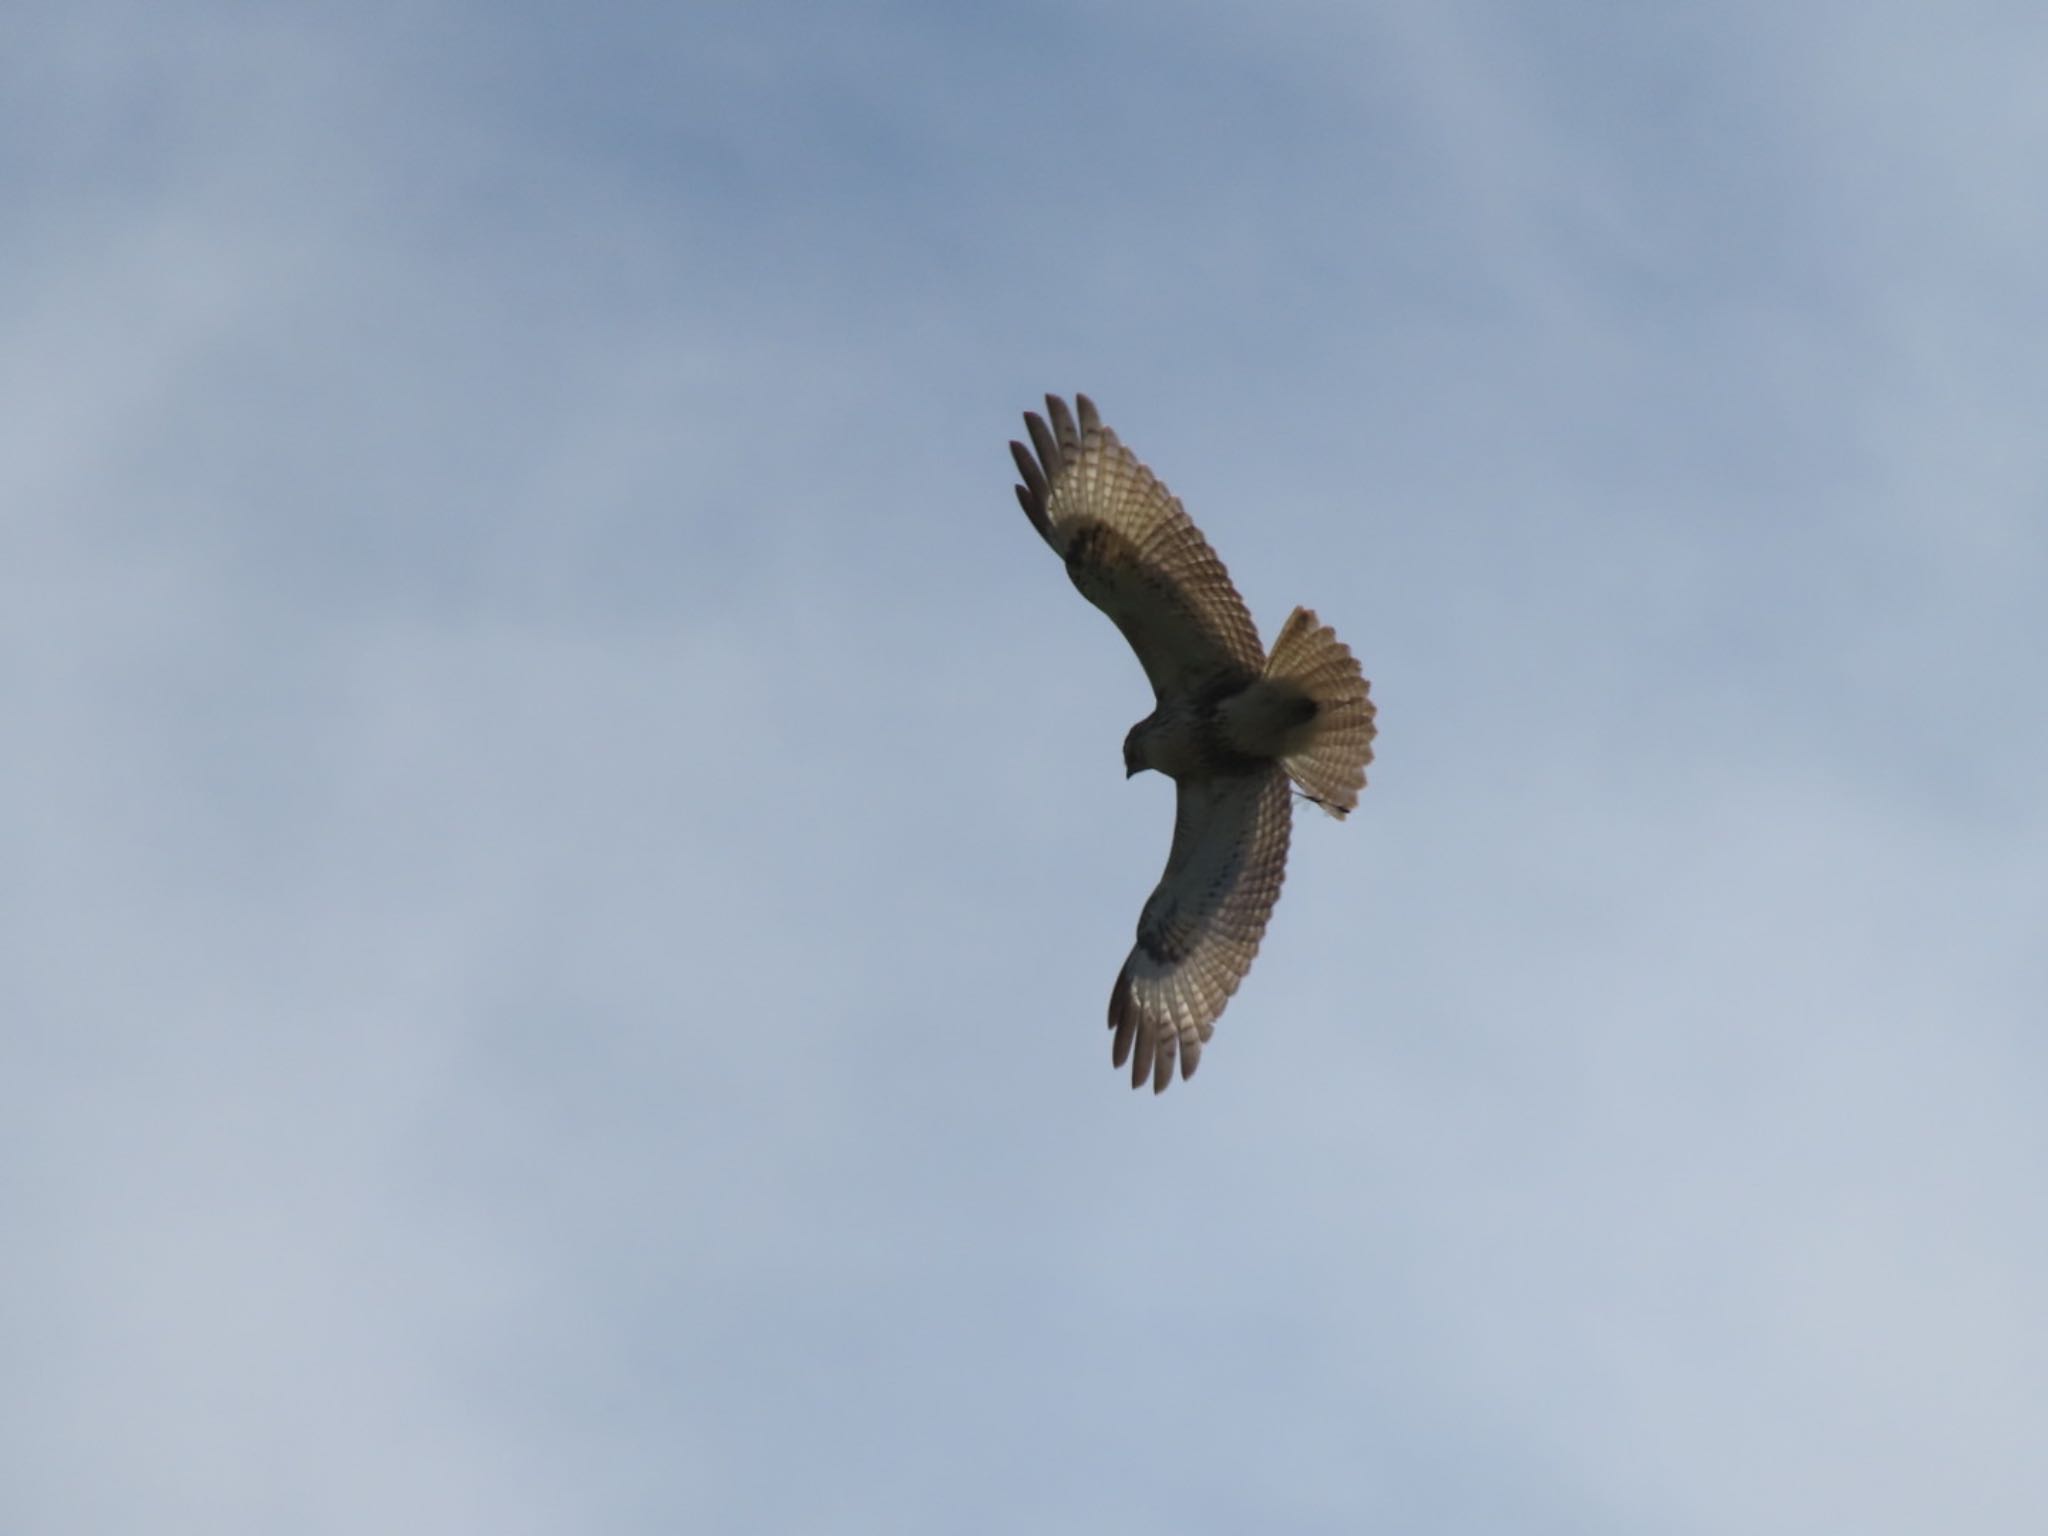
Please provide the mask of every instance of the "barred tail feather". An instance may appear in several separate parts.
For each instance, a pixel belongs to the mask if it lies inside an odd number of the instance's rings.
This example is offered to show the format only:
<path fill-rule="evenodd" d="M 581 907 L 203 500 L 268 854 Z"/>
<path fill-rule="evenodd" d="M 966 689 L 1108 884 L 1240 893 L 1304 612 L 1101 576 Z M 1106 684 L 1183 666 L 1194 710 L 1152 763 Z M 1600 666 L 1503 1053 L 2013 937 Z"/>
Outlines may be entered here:
<path fill-rule="evenodd" d="M 1309 718 L 1292 733 L 1279 757 L 1283 769 L 1306 796 L 1340 820 L 1355 808 L 1374 752 L 1375 709 L 1369 694 L 1369 684 L 1348 647 L 1307 608 L 1297 607 L 1287 619 L 1274 643 L 1263 674 L 1266 682 L 1307 698 L 1314 706 Z"/>

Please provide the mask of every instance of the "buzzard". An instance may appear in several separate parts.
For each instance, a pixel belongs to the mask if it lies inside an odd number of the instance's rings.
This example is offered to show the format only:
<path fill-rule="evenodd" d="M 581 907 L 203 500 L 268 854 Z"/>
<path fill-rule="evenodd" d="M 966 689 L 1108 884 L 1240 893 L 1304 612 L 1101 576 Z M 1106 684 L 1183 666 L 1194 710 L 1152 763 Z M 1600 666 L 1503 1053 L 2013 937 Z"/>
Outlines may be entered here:
<path fill-rule="evenodd" d="M 1047 396 L 1047 419 L 1025 413 L 1031 445 L 1009 444 L 1023 482 L 1015 491 L 1032 525 L 1061 557 L 1076 588 L 1115 622 L 1138 656 L 1155 694 L 1156 708 L 1128 732 L 1123 749 L 1127 777 L 1151 768 L 1176 780 L 1178 810 L 1167 864 L 1139 919 L 1135 944 L 1117 979 L 1107 1010 L 1116 1067 L 1130 1062 L 1134 1089 L 1150 1078 L 1155 1092 L 1193 1074 L 1217 1020 L 1252 963 L 1282 885 L 1291 827 L 1291 787 L 1338 819 L 1355 807 L 1372 754 L 1376 714 L 1357 660 L 1310 609 L 1294 608 L 1267 654 L 1228 572 L 1173 495 L 1104 425 L 1089 398 L 1077 394 L 1074 412 L 1058 397 Z"/>

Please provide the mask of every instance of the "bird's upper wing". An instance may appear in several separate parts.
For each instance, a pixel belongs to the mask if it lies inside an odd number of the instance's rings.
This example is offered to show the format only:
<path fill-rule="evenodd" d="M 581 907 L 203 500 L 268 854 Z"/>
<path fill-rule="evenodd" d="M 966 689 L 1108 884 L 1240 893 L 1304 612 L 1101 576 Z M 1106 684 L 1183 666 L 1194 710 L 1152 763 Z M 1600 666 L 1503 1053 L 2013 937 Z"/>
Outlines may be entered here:
<path fill-rule="evenodd" d="M 1116 623 L 1135 651 L 1161 701 L 1221 676 L 1254 678 L 1266 659 L 1251 618 L 1225 568 L 1174 496 L 1104 425 L 1087 396 L 1077 396 L 1078 424 L 1062 398 L 1047 396 L 1049 424 L 1031 412 L 1024 416 L 1035 452 L 1017 441 L 1010 445 L 1024 483 L 1015 488 L 1026 515 L 1064 561 L 1075 586 Z"/>
<path fill-rule="evenodd" d="M 1202 1046 L 1253 961 L 1283 882 L 1291 827 L 1290 791 L 1284 771 L 1270 764 L 1249 774 L 1179 782 L 1175 832 L 1165 873 L 1143 909 L 1135 945 L 1120 974 L 1108 1008 L 1115 1065 L 1131 1063 L 1133 1088 L 1150 1078 L 1157 1093 L 1172 1080 L 1177 1056 L 1183 1079 L 1195 1072 Z"/>

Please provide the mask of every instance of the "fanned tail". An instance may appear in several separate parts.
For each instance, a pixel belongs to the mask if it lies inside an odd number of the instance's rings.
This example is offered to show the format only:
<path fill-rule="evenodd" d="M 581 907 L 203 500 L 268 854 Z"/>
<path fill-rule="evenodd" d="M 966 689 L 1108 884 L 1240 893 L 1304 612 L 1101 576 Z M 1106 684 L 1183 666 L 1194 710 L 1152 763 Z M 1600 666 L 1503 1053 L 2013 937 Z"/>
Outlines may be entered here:
<path fill-rule="evenodd" d="M 1307 608 L 1296 607 L 1274 642 L 1263 677 L 1270 690 L 1308 700 L 1308 718 L 1289 731 L 1277 755 L 1284 770 L 1307 797 L 1340 820 L 1354 809 L 1366 780 L 1365 768 L 1372 760 L 1376 724 L 1368 683 L 1348 647 Z"/>

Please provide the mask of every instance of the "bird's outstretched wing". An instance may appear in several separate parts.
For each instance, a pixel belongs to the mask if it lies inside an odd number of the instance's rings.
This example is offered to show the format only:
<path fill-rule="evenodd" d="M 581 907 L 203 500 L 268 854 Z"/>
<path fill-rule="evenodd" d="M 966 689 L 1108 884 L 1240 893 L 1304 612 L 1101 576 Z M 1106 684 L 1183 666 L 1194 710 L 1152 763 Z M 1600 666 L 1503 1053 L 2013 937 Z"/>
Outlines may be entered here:
<path fill-rule="evenodd" d="M 1182 1078 L 1192 1076 L 1216 1021 L 1252 964 L 1283 882 L 1291 827 L 1291 800 L 1286 774 L 1275 764 L 1247 774 L 1179 782 L 1175 831 L 1165 873 L 1143 909 L 1135 945 L 1118 978 L 1108 1010 L 1116 1066 L 1130 1062 L 1134 1089 L 1150 1078 L 1157 1093 L 1171 1082 L 1177 1058 Z"/>
<path fill-rule="evenodd" d="M 1047 396 L 1049 423 L 1031 412 L 1024 416 L 1033 447 L 1010 443 L 1023 483 L 1015 489 L 1028 518 L 1064 561 L 1076 587 L 1115 622 L 1133 648 L 1160 700 L 1186 693 L 1219 677 L 1253 679 L 1266 659 L 1250 616 L 1223 564 L 1166 487 L 1103 425 L 1089 397 L 1077 395 L 1078 423 L 1062 398 Z"/>

